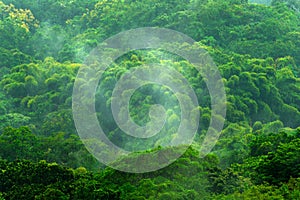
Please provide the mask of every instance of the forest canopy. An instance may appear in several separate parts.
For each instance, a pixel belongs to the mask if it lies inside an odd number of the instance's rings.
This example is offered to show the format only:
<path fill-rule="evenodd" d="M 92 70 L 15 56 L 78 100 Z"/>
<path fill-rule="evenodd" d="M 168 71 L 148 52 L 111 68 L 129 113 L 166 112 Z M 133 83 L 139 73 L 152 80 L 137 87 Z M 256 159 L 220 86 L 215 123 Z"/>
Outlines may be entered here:
<path fill-rule="evenodd" d="M 239 0 L 140 0 L 86 0 L 37 0 L 1 0 L 0 6 L 0 199 L 256 199 L 300 199 L 300 2 L 291 0 L 255 1 Z M 156 151 L 177 153 L 178 149 L 163 145 L 173 139 L 182 119 L 176 96 L 169 88 L 150 84 L 138 88 L 133 94 L 129 102 L 130 116 L 136 124 L 143 126 L 153 119 L 149 114 L 152 105 L 161 104 L 166 112 L 166 125 L 162 129 L 164 137 L 141 140 L 128 137 L 115 121 L 111 109 L 112 93 L 120 78 L 130 70 L 155 63 L 161 66 L 174 69 L 185 78 L 198 99 L 199 125 L 194 140 L 181 157 L 165 168 L 152 172 L 137 174 L 118 171 L 101 163 L 91 154 L 76 130 L 72 110 L 72 95 L 77 73 L 86 66 L 85 60 L 95 48 L 108 38 L 121 32 L 143 27 L 167 28 L 187 35 L 196 41 L 194 45 L 208 52 L 220 72 L 226 93 L 226 112 L 225 123 L 220 137 L 211 152 L 203 158 L 199 157 L 199 147 L 209 128 L 212 115 L 211 97 L 204 77 L 188 61 L 177 55 L 161 50 L 133 50 L 118 58 L 103 74 L 95 93 L 96 117 L 109 140 L 121 148 L 138 151 L 124 160 L 131 161 Z"/>

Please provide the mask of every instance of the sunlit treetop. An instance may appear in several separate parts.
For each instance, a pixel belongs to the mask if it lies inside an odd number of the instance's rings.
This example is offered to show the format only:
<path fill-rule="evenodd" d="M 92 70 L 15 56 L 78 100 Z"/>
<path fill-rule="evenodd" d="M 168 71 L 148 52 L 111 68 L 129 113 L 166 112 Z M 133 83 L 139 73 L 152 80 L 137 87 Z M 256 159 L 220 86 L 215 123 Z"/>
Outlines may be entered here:
<path fill-rule="evenodd" d="M 7 21 L 12 21 L 13 24 L 18 26 L 26 30 L 26 32 L 28 32 L 32 30 L 30 29 L 37 28 L 39 23 L 38 22 L 35 18 L 31 11 L 27 9 L 18 9 L 12 4 L 7 5 L 0 1 L 0 11 L 1 19 L 2 21 L 9 20 Z"/>

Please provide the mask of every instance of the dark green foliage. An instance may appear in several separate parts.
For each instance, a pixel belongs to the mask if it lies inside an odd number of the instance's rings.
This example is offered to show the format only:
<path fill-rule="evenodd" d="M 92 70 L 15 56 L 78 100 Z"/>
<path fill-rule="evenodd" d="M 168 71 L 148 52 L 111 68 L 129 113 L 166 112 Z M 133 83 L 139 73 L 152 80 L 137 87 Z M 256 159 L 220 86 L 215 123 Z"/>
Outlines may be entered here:
<path fill-rule="evenodd" d="M 102 181 L 93 180 L 92 174 L 80 174 L 78 170 L 74 170 L 63 167 L 54 163 L 46 163 L 44 160 L 37 163 L 33 163 L 28 161 L 21 161 L 7 162 L 1 161 L 1 169 L 0 176 L 2 181 L 0 183 L 0 191 L 2 192 L 5 199 L 35 199 L 33 198 L 42 199 L 105 199 L 109 199 L 109 197 L 117 197 L 115 192 L 109 189 L 105 190 L 97 190 L 96 182 L 99 185 Z"/>
<path fill-rule="evenodd" d="M 37 142 L 37 137 L 31 133 L 29 129 L 26 127 L 21 127 L 20 129 L 16 129 L 9 127 L 7 127 L 0 136 L 1 149 L 0 152 L 0 157 L 8 160 L 11 161 L 18 159 L 30 159 L 34 160 L 39 159 L 39 152 L 40 154 L 39 150 L 40 146 L 36 144 Z"/>
<path fill-rule="evenodd" d="M 83 168 L 79 168 L 75 170 L 68 169 L 54 163 L 50 164 L 43 161 L 37 163 L 33 163 L 28 161 L 19 161 L 9 162 L 1 161 L 0 168 L 0 177 L 2 181 L 0 186 L 0 190 L 6 199 L 17 199 L 21 197 L 24 199 L 31 199 L 38 194 L 38 199 L 47 199 L 54 197 L 64 199 L 158 199 L 164 199 L 167 197 L 179 199 L 204 199 L 208 194 L 206 190 L 206 186 L 208 184 L 207 171 L 212 174 L 216 171 L 217 162 L 216 157 L 210 155 L 203 159 L 196 158 L 197 153 L 193 149 L 189 149 L 184 156 L 171 165 L 166 168 L 153 173 L 141 174 L 133 174 L 116 171 L 108 168 L 100 173 L 91 174 Z M 227 183 L 229 187 L 233 183 Z M 188 166 L 191 162 L 192 166 Z M 26 184 L 30 181 L 30 185 Z"/>
<path fill-rule="evenodd" d="M 78 137 L 79 136 L 73 135 L 67 137 L 65 133 L 58 133 L 48 137 L 38 136 L 32 133 L 28 127 L 22 127 L 18 128 L 6 127 L 0 136 L 0 158 L 11 162 L 15 160 L 21 159 L 25 159 L 33 161 L 46 160 L 49 162 L 56 162 L 63 165 L 75 168 L 81 166 L 85 166 L 91 170 L 95 170 L 100 167 L 99 163 L 89 154 Z"/>
<path fill-rule="evenodd" d="M 299 128 L 300 122 L 300 28 L 299 2 L 292 0 L 275 0 L 266 5 L 254 4 L 244 0 L 140 0 L 100 0 L 58 0 L 2 0 L 0 6 L 0 199 L 156 199 L 300 199 L 300 132 Z M 162 50 L 146 50 L 132 51 L 122 56 L 104 72 L 96 92 L 96 107 L 98 120 L 109 139 L 119 147 L 140 152 L 124 159 L 131 161 L 137 160 L 145 154 L 163 148 L 164 151 L 177 151 L 163 145 L 171 139 L 179 126 L 181 111 L 176 97 L 169 88 L 150 84 L 137 89 L 129 101 L 130 115 L 133 121 L 142 126 L 150 121 L 149 111 L 152 104 L 162 104 L 166 110 L 166 122 L 160 136 L 146 141 L 127 136 L 116 124 L 111 112 L 112 91 L 120 77 L 130 70 L 143 65 L 159 63 L 164 67 L 170 67 L 182 74 L 194 90 L 199 102 L 200 120 L 194 144 L 182 156 L 169 166 L 154 172 L 141 174 L 133 174 L 117 171 L 103 166 L 88 152 L 77 135 L 72 116 L 72 94 L 75 77 L 85 58 L 103 40 L 124 30 L 151 26 L 169 28 L 186 34 L 197 41 L 197 45 L 208 51 L 221 72 L 226 91 L 227 103 L 227 113 L 225 125 L 220 138 L 211 153 L 203 158 L 199 158 L 198 146 L 202 141 L 210 124 L 211 114 L 211 98 L 203 77 L 192 65 L 178 56 Z"/>
<path fill-rule="evenodd" d="M 261 184 L 266 181 L 272 184 L 278 184 L 286 182 L 292 177 L 295 178 L 299 177 L 300 171 L 299 172 L 300 167 L 299 158 L 300 153 L 299 150 L 300 142 L 299 138 L 298 138 L 286 143 L 282 143 L 278 145 L 275 151 L 269 151 L 266 149 L 272 147 L 270 143 L 263 143 L 261 147 L 265 149 L 261 149 L 268 153 L 266 153 L 260 156 L 254 157 L 249 158 L 246 160 L 244 165 L 247 171 L 253 170 L 255 172 L 251 176 L 257 182 Z"/>

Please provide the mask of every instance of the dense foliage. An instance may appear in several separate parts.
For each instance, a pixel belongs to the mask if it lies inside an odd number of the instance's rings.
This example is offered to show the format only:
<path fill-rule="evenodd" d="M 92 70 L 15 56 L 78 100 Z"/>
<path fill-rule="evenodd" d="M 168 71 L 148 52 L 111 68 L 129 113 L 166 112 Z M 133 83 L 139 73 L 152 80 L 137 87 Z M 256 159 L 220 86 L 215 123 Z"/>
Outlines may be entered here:
<path fill-rule="evenodd" d="M 262 199 L 300 199 L 300 123 L 300 3 L 292 0 L 275 0 L 269 5 L 253 4 L 243 0 L 143 0 L 139 1 L 129 0 L 71 0 L 44 0 L 32 1 L 2 0 L 0 4 L 0 185 L 0 199 Z M 226 90 L 227 110 L 225 125 L 222 134 L 212 152 L 204 158 L 199 158 L 198 143 L 202 141 L 208 128 L 211 116 L 210 97 L 205 82 L 198 71 L 188 62 L 167 52 L 154 50 L 144 51 L 133 51 L 121 57 L 104 73 L 96 93 L 98 121 L 112 142 L 125 149 L 142 151 L 146 145 L 159 147 L 177 130 L 180 119 L 180 111 L 175 95 L 166 87 L 148 85 L 137 90 L 132 97 L 130 103 L 130 115 L 137 124 L 144 125 L 149 119 L 149 109 L 152 104 L 162 104 L 167 111 L 165 132 L 167 136 L 156 143 L 152 140 L 148 143 L 126 137 L 114 121 L 110 106 L 112 91 L 119 78 L 127 71 L 144 64 L 159 63 L 163 66 L 174 68 L 186 78 L 197 96 L 201 115 L 195 143 L 187 150 L 183 156 L 167 167 L 151 173 L 133 174 L 117 171 L 101 164 L 86 150 L 76 131 L 72 115 L 72 94 L 74 81 L 78 71 L 89 52 L 105 39 L 122 31 L 135 28 L 148 26 L 169 28 L 184 33 L 197 41 L 196 45 L 208 51 L 213 58 L 221 73 Z M 148 152 L 140 152 L 140 156 Z"/>

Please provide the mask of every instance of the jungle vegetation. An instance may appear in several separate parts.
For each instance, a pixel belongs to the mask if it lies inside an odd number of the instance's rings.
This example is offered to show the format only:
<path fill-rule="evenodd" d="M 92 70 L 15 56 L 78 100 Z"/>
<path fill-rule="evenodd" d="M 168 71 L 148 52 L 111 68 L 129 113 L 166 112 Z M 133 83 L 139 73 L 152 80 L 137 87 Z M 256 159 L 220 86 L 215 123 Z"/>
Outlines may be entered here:
<path fill-rule="evenodd" d="M 19 199 L 134 199 L 138 200 L 147 199 L 224 199 L 300 199 L 300 5 L 298 1 L 288 0 L 274 0 L 268 5 L 249 2 L 244 0 L 81 0 L 1 0 L 0 5 L 0 200 Z M 220 138 L 211 153 L 200 159 L 197 145 L 191 145 L 183 155 L 168 167 L 153 172 L 137 174 L 121 172 L 105 166 L 91 155 L 83 144 L 75 128 L 72 113 L 72 95 L 74 82 L 78 71 L 83 65 L 85 59 L 94 48 L 104 40 L 122 31 L 140 27 L 160 27 L 175 30 L 185 34 L 194 39 L 200 47 L 206 50 L 214 60 L 221 74 L 226 91 L 226 119 Z M 97 114 L 100 123 L 110 140 L 122 148 L 140 149 L 145 143 L 127 138 L 114 121 L 110 106 L 112 91 L 120 76 L 130 69 L 149 63 L 158 63 L 173 67 L 185 77 L 195 92 L 199 101 L 200 116 L 196 139 L 196 143 L 202 140 L 208 128 L 211 116 L 210 96 L 203 79 L 197 70 L 187 61 L 165 52 L 154 51 L 132 51 L 117 60 L 114 65 L 105 71 L 96 93 Z M 172 92 L 166 88 L 149 85 L 138 89 L 130 100 L 130 114 L 136 123 L 142 125 L 149 121 L 149 106 L 158 103 L 163 104 L 167 112 L 168 127 L 164 129 L 167 135 L 172 133 L 180 121 L 180 110 Z M 140 152 L 141 156 L 148 152 Z"/>

